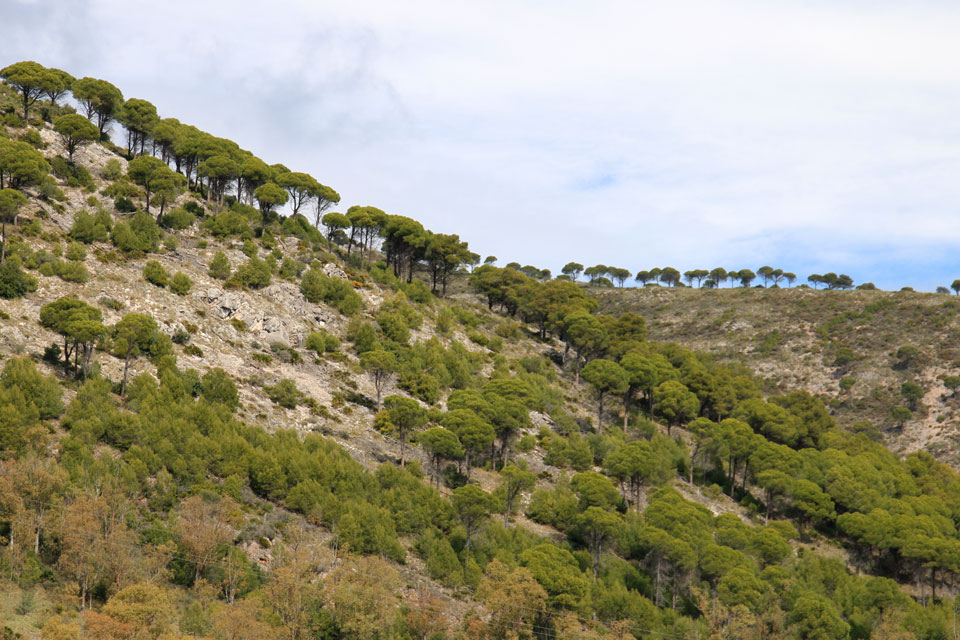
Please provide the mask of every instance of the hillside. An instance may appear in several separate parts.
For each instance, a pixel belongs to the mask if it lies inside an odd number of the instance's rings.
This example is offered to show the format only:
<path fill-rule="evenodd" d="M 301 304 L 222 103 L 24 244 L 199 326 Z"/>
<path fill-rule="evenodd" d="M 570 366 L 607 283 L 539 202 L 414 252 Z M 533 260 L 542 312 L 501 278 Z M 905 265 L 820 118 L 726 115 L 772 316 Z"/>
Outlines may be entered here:
<path fill-rule="evenodd" d="M 235 143 L 158 114 L 147 100 L 127 99 L 105 80 L 65 78 L 32 62 L 1 70 L 0 209 L 5 225 L 0 294 L 0 629 L 6 638 L 291 638 L 904 638 L 948 638 L 960 565 L 960 475 L 928 453 L 952 461 L 953 401 L 942 397 L 956 361 L 956 306 L 948 296 L 863 291 L 603 289 L 480 262 L 465 240 L 370 206 L 339 207 L 340 195 L 311 176 L 262 161 Z M 51 87 L 59 77 L 89 121 L 59 94 L 21 104 L 28 75 Z"/>
<path fill-rule="evenodd" d="M 823 398 L 842 426 L 851 428 L 864 419 L 878 428 L 891 450 L 904 453 L 923 449 L 956 467 L 960 462 L 957 436 L 960 431 L 960 414 L 954 392 L 944 385 L 944 377 L 955 376 L 960 368 L 960 304 L 954 296 L 903 291 L 818 291 L 807 288 L 779 289 L 743 288 L 711 290 L 648 288 L 597 292 L 603 312 L 633 311 L 647 318 L 651 338 L 662 341 L 674 341 L 690 349 L 710 353 L 722 361 L 744 363 L 772 389 L 782 393 L 803 388 Z M 892 408 L 911 404 L 901 391 L 905 381 L 919 384 L 923 389 L 910 418 L 901 426 L 889 416 Z M 853 385 L 845 389 L 840 382 L 846 378 Z"/>

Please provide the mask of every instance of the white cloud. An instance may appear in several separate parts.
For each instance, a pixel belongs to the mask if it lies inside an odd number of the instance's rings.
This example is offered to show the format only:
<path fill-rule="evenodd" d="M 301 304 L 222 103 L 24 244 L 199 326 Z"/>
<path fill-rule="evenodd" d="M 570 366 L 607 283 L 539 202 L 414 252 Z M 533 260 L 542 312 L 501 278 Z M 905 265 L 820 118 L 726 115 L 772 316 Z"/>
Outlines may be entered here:
<path fill-rule="evenodd" d="M 826 267 L 866 279 L 889 271 L 883 261 L 902 261 L 901 273 L 877 284 L 936 286 L 960 265 L 944 261 L 944 248 L 960 240 L 956 211 L 960 196 L 960 65 L 960 9 L 948 3 L 685 1 L 670 2 L 473 1 L 459 0 L 248 3 L 204 2 L 134 3 L 102 0 L 88 3 L 19 3 L 9 13 L 17 36 L 0 45 L 3 59 L 29 58 L 111 80 L 128 94 L 153 100 L 163 112 L 235 140 L 268 160 L 309 171 L 344 194 L 345 204 L 365 203 L 421 219 L 432 229 L 461 233 L 477 251 L 557 269 L 569 259 L 642 268 L 668 263 L 681 268 L 773 264 L 797 271 Z M 70 19 L 78 5 L 85 9 L 81 20 Z M 60 16 L 41 30 L 43 16 Z"/>

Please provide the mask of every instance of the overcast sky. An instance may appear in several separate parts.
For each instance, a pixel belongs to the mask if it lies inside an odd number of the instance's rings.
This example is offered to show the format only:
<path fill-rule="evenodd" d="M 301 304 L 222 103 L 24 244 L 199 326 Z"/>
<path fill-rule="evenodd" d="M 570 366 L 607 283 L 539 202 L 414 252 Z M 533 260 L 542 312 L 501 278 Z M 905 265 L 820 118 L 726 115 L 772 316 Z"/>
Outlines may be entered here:
<path fill-rule="evenodd" d="M 459 234 L 479 254 L 558 270 L 568 260 L 630 268 L 757 268 L 767 263 L 801 275 L 835 270 L 886 288 L 932 289 L 960 277 L 960 5 L 949 2 L 688 0 L 661 1 L 471 0 L 231 1 L 3 0 L 0 57 L 4 64 L 24 59 L 111 81 L 128 96 L 151 100 L 161 113 L 235 141 L 267 161 L 309 173 L 340 192 L 342 209 L 360 203 L 415 218 L 434 231 Z"/>

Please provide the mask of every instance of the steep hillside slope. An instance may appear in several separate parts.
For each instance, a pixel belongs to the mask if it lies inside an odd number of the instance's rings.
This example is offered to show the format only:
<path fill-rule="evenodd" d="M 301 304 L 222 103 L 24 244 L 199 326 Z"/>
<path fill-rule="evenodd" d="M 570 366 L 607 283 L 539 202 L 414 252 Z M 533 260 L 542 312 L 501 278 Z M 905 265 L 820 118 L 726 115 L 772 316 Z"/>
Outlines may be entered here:
<path fill-rule="evenodd" d="M 44 101 L 28 121 L 17 115 L 14 91 L 0 88 L 0 203 L 7 218 L 0 296 L 0 633 L 31 638 L 399 639 L 486 638 L 946 638 L 960 567 L 960 476 L 925 453 L 894 454 L 876 442 L 905 387 L 916 406 L 903 428 L 901 451 L 936 448 L 937 440 L 910 435 L 943 414 L 939 429 L 954 424 L 949 401 L 936 398 L 956 336 L 956 308 L 947 297 L 791 291 L 597 290 L 480 262 L 457 235 L 431 232 L 414 220 L 365 206 L 327 212 L 340 197 L 310 176 L 263 162 L 234 143 L 170 119 L 150 118 L 149 102 L 123 99 L 109 83 L 85 78 L 71 86 L 119 102 L 129 147 L 93 140 L 70 155 L 55 124 L 73 108 Z"/>
<path fill-rule="evenodd" d="M 633 311 L 646 316 L 651 337 L 715 355 L 720 360 L 745 364 L 779 393 L 803 388 L 824 398 L 841 424 L 851 429 L 859 421 L 868 420 L 883 432 L 885 441 L 893 450 L 905 453 L 923 449 L 956 466 L 960 465 L 960 406 L 952 389 L 946 387 L 942 378 L 960 373 L 960 303 L 951 295 L 908 292 L 814 290 L 805 288 L 781 289 L 741 288 L 713 290 L 650 288 L 596 292 L 603 311 L 614 312 Z M 915 382 L 923 388 L 923 395 L 902 427 L 890 414 L 892 408 L 911 404 L 901 393 L 904 382 Z"/>

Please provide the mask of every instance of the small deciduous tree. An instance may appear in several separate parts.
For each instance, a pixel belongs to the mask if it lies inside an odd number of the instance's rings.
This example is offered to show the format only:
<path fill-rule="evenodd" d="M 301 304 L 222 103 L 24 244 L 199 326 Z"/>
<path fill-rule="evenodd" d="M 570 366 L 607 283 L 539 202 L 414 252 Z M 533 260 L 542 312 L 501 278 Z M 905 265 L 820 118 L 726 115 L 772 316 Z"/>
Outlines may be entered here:
<path fill-rule="evenodd" d="M 239 520 L 239 507 L 230 497 L 224 497 L 214 500 L 207 500 L 200 496 L 195 495 L 184 500 L 180 505 L 176 527 L 176 531 L 184 548 L 188 551 L 195 568 L 194 581 L 199 580 L 201 573 L 214 562 L 218 548 L 223 543 L 232 540 L 234 533 L 233 527 Z"/>
<path fill-rule="evenodd" d="M 394 637 L 389 628 L 395 619 L 400 603 L 398 596 L 401 580 L 395 569 L 384 559 L 371 556 L 349 558 L 331 574 L 323 593 L 325 604 L 332 613 L 337 625 L 347 638 L 377 638 Z"/>
<path fill-rule="evenodd" d="M 496 558 L 485 567 L 484 576 L 476 591 L 476 596 L 492 615 L 489 626 L 496 637 L 507 637 L 508 631 L 533 627 L 546 610 L 548 594 L 526 567 L 518 567 L 512 570 Z"/>

